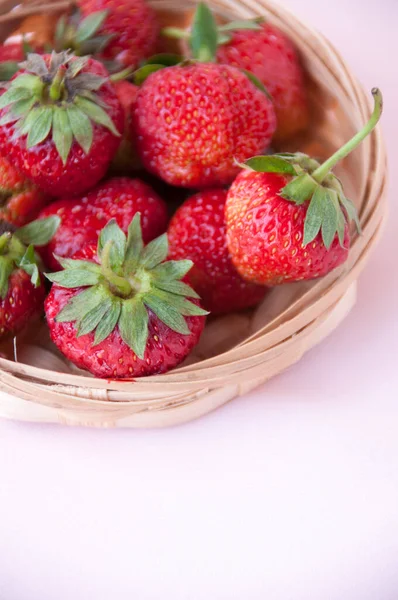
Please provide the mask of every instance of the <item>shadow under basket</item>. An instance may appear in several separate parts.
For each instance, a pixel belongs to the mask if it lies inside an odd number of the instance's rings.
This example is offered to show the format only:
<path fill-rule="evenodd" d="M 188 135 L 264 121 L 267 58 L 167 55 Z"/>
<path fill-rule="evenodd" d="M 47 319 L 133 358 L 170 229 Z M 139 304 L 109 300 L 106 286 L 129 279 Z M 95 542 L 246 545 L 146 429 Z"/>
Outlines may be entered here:
<path fill-rule="evenodd" d="M 19 420 L 103 427 L 162 427 L 190 421 L 255 388 L 296 362 L 310 349 L 333 331 L 347 315 L 355 303 L 358 276 L 364 267 L 380 233 L 386 213 L 386 157 L 380 127 L 335 170 L 344 183 L 347 194 L 357 206 L 363 231 L 361 236 L 354 233 L 348 262 L 322 279 L 309 283 L 292 284 L 273 289 L 259 307 L 252 311 L 209 320 L 200 343 L 194 352 L 182 366 L 164 375 L 148 377 L 129 382 L 96 379 L 68 364 L 50 342 L 44 321 L 39 322 L 24 335 L 18 336 L 15 361 L 13 343 L 3 347 L 0 362 L 0 410 L 0 416 Z M 239 19 L 263 16 L 284 31 L 298 47 L 307 74 L 313 120 L 310 131 L 300 139 L 289 142 L 282 150 L 302 150 L 323 159 L 350 138 L 367 120 L 371 111 L 371 94 L 364 91 L 339 54 L 322 35 L 298 21 L 291 13 L 267 0 L 221 0 L 209 2 L 221 19 Z M 4 39 L 29 15 L 45 14 L 48 19 L 72 5 L 69 1 L 38 2 L 33 0 L 20 4 L 14 0 L 0 0 L 0 39 Z M 182 14 L 177 1 L 158 0 L 150 2 L 158 12 L 162 24 L 184 23 L 196 3 L 188 1 Z"/>

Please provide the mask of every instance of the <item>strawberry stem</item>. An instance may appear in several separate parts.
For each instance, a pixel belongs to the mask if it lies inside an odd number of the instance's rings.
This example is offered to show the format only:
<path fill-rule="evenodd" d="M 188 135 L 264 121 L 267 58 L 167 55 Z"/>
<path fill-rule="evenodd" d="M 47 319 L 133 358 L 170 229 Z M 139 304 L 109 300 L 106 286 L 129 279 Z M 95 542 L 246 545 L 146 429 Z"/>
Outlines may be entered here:
<path fill-rule="evenodd" d="M 312 173 L 312 178 L 319 183 L 321 183 L 338 162 L 350 154 L 373 130 L 376 126 L 381 116 L 383 105 L 383 100 L 381 92 L 378 88 L 373 88 L 372 93 L 374 100 L 374 108 L 371 116 L 367 124 L 350 140 L 338 150 Z"/>
<path fill-rule="evenodd" d="M 110 285 L 112 290 L 118 295 L 124 297 L 128 297 L 132 292 L 132 288 L 128 281 L 124 278 L 119 276 L 112 270 L 110 258 L 110 253 L 113 245 L 113 241 L 109 240 L 105 245 L 102 252 L 101 256 L 101 260 L 102 272 L 104 276 Z"/>
<path fill-rule="evenodd" d="M 134 74 L 134 70 L 130 67 L 127 68 L 121 71 L 115 73 L 109 76 L 110 81 L 115 82 L 128 79 L 130 77 Z"/>
<path fill-rule="evenodd" d="M 60 99 L 62 93 L 63 87 L 64 77 L 66 69 L 62 64 L 58 70 L 51 84 L 49 91 L 49 95 L 51 99 L 56 102 Z"/>
<path fill-rule="evenodd" d="M 161 34 L 166 37 L 170 38 L 177 39 L 189 40 L 191 36 L 190 32 L 176 27 L 166 27 L 162 29 Z"/>

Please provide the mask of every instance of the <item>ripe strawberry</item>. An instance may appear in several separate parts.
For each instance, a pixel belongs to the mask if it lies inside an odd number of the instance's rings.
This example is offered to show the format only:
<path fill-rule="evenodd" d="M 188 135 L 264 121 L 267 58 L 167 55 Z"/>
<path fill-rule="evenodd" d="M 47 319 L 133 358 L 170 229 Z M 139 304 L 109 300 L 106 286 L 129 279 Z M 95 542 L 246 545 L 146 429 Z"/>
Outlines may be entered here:
<path fill-rule="evenodd" d="M 217 61 L 250 71 L 262 82 L 269 92 L 274 102 L 277 120 L 277 128 L 275 137 L 279 143 L 301 132 L 307 128 L 309 123 L 309 112 L 308 101 L 305 87 L 303 70 L 296 51 L 292 43 L 281 31 L 271 24 L 263 22 L 258 30 L 245 29 L 234 31 L 231 35 L 232 39 L 219 47 L 217 53 Z"/>
<path fill-rule="evenodd" d="M 204 64 L 196 63 L 183 66 L 168 67 L 151 74 L 140 89 L 137 98 L 133 122 L 137 135 L 137 144 L 140 157 L 146 169 L 173 185 L 195 188 L 203 188 L 230 183 L 239 170 L 233 159 L 244 160 L 254 153 L 267 150 L 276 124 L 273 106 L 268 97 L 253 84 L 244 73 L 233 67 L 208 63 Z"/>
<path fill-rule="evenodd" d="M 77 58 L 67 53 L 54 54 L 50 55 L 31 55 L 0 96 L 0 154 L 7 157 L 16 167 L 43 190 L 54 196 L 81 192 L 91 187 L 103 177 L 120 144 L 120 135 L 123 125 L 123 111 L 112 84 L 108 81 L 106 69 L 99 63 L 87 57 Z"/>
<path fill-rule="evenodd" d="M 94 54 L 95 58 L 104 62 L 114 70 L 119 70 L 124 67 L 137 67 L 141 61 L 154 53 L 156 45 L 159 28 L 155 12 L 145 0 L 78 0 L 77 4 L 79 11 L 70 17 L 68 22 L 64 17 L 60 19 L 56 30 L 55 43 L 57 49 L 71 49 L 78 55 Z"/>
<path fill-rule="evenodd" d="M 34 221 L 28 225 L 13 232 L 15 228 L 4 221 L 0 222 L 0 339 L 16 334 L 23 329 L 30 320 L 43 309 L 43 304 L 45 296 L 45 289 L 39 272 L 40 260 L 34 249 L 34 245 L 40 245 L 49 241 L 60 221 L 55 216 L 49 219 Z"/>
<path fill-rule="evenodd" d="M 133 378 L 167 371 L 180 363 L 197 343 L 204 326 L 206 312 L 198 305 L 196 293 L 181 280 L 192 265 L 191 261 L 166 261 L 168 250 L 166 233 L 144 247 L 140 225 L 140 215 L 138 213 L 131 222 L 127 239 L 114 220 L 110 221 L 100 234 L 97 251 L 91 246 L 91 261 L 86 248 L 85 253 L 86 260 L 61 259 L 64 270 L 47 276 L 54 284 L 46 302 L 46 314 L 52 340 L 66 357 L 79 367 L 88 370 L 98 377 L 113 378 Z"/>
<path fill-rule="evenodd" d="M 41 209 L 48 203 L 48 196 L 40 190 L 23 175 L 13 167 L 9 161 L 5 158 L 0 157 L 0 219 L 18 226 L 26 224 L 36 218 Z"/>
<path fill-rule="evenodd" d="M 226 206 L 227 240 L 233 263 L 241 275 L 249 281 L 270 285 L 274 285 L 288 281 L 306 280 L 321 277 L 341 264 L 347 259 L 350 243 L 349 222 L 354 219 L 359 229 L 359 224 L 354 205 L 345 196 L 341 183 L 331 171 L 337 162 L 349 154 L 375 127 L 381 115 L 382 99 L 379 90 L 374 89 L 375 107 L 368 124 L 352 139 L 322 165 L 304 154 L 288 154 L 271 156 L 255 157 L 246 162 L 247 170 L 242 171 L 229 190 Z"/>
<path fill-rule="evenodd" d="M 207 28 L 207 7 L 202 6 L 194 26 L 193 36 L 197 43 L 195 58 L 202 62 L 187 63 L 162 69 L 150 74 L 138 92 L 133 124 L 137 137 L 138 152 L 146 169 L 171 184 L 184 187 L 203 188 L 231 183 L 239 170 L 233 159 L 244 160 L 256 152 L 266 151 L 275 130 L 276 122 L 273 105 L 266 94 L 244 73 L 234 67 L 212 63 L 217 45 L 217 27 L 210 32 Z"/>
<path fill-rule="evenodd" d="M 305 87 L 303 70 L 297 53 L 291 41 L 277 28 L 269 23 L 259 19 L 231 22 L 217 26 L 216 21 L 209 10 L 207 28 L 216 28 L 218 34 L 217 43 L 218 47 L 216 56 L 218 62 L 249 71 L 266 87 L 274 102 L 277 120 L 277 128 L 275 136 L 280 142 L 297 134 L 307 128 L 309 121 L 308 101 Z M 194 28 L 192 33 L 172 27 L 163 29 L 164 36 L 183 38 L 185 53 L 189 56 L 195 52 L 196 42 Z M 198 12 L 203 10 L 203 5 L 199 4 L 194 19 L 198 18 Z"/>
<path fill-rule="evenodd" d="M 150 187 L 138 179 L 118 178 L 113 178 L 98 186 L 83 196 L 58 200 L 43 210 L 40 216 L 45 217 L 56 214 L 61 220 L 61 224 L 54 236 L 47 246 L 43 248 L 41 253 L 44 261 L 53 270 L 57 270 L 60 266 L 53 254 L 62 257 L 72 257 L 86 245 L 97 243 L 100 232 L 111 218 L 115 218 L 117 223 L 126 234 L 130 222 L 137 212 L 141 212 L 143 236 L 146 244 L 166 230 L 168 221 L 166 204 Z"/>
<path fill-rule="evenodd" d="M 177 210 L 168 228 L 168 235 L 170 248 L 169 257 L 173 259 L 189 259 L 193 261 L 194 265 L 187 276 L 192 287 L 198 292 L 206 309 L 215 314 L 227 313 L 254 306 L 262 300 L 266 292 L 264 286 L 259 286 L 244 281 L 238 274 L 231 261 L 226 243 L 225 206 L 227 191 L 221 189 L 205 190 L 191 197 Z"/>
<path fill-rule="evenodd" d="M 134 110 L 136 98 L 139 88 L 135 85 L 125 80 L 114 82 L 114 86 L 119 100 L 124 110 L 125 120 L 122 140 L 116 155 L 112 162 L 111 169 L 114 174 L 129 174 L 132 170 L 140 169 L 140 163 L 135 145 L 135 133 L 132 124 L 132 114 Z"/>

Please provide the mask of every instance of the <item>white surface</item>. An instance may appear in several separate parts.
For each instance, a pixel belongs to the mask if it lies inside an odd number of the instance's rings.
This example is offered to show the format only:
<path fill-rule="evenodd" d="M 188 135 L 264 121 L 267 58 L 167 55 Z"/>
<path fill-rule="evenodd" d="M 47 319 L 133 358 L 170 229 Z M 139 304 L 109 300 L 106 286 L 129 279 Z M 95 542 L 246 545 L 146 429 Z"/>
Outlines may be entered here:
<path fill-rule="evenodd" d="M 342 328 L 290 370 L 261 389 L 192 424 L 164 431 L 94 431 L 0 422 L 0 600 L 190 600 L 396 600 L 398 596 L 398 284 L 397 269 L 398 183 L 392 180 L 391 215 L 388 229 L 360 282 L 358 304 Z M 366 86 L 380 85 L 385 95 L 384 129 L 389 147 L 392 174 L 396 177 L 398 84 L 396 77 L 398 6 L 397 0 L 332 0 L 285 0 L 300 15 L 323 31 L 341 50 Z"/>

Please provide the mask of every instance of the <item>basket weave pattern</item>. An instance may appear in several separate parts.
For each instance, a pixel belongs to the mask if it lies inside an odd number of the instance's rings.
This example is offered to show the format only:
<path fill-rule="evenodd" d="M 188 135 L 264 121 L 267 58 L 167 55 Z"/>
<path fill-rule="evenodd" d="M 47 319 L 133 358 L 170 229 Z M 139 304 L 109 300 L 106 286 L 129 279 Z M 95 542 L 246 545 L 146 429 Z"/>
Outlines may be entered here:
<path fill-rule="evenodd" d="M 45 325 L 39 324 L 35 333 L 17 339 L 17 361 L 14 360 L 12 348 L 6 347 L 3 352 L 8 358 L 0 358 L 0 389 L 12 396 L 0 395 L 0 416 L 31 421 L 53 422 L 91 426 L 150 427 L 163 426 L 189 421 L 212 410 L 238 395 L 246 393 L 299 360 L 304 353 L 323 339 L 345 318 L 355 302 L 357 279 L 381 230 L 386 210 L 386 157 L 380 130 L 376 129 L 370 137 L 335 170 L 344 183 L 347 194 L 355 203 L 359 211 L 363 234 L 354 236 L 348 262 L 317 282 L 285 285 L 272 291 L 255 311 L 210 320 L 199 346 L 184 365 L 164 375 L 144 378 L 131 382 L 100 380 L 78 371 L 64 361 L 47 341 Z M 370 111 L 370 94 L 365 93 L 333 46 L 320 34 L 304 25 L 287 11 L 268 0 L 212 0 L 211 5 L 225 19 L 264 16 L 281 29 L 293 40 L 301 54 L 308 76 L 313 118 L 312 128 L 306 137 L 283 150 L 302 150 L 323 158 L 353 135 L 368 118 Z M 17 2 L 13 0 L 0 0 L 0 40 L 4 38 L 18 26 L 22 16 L 41 13 L 54 14 L 71 6 L 69 1 L 45 3 L 33 0 L 10 12 Z M 163 19 L 180 9 L 178 1 L 152 0 L 152 4 Z M 196 2 L 188 2 L 185 6 L 192 9 Z"/>

